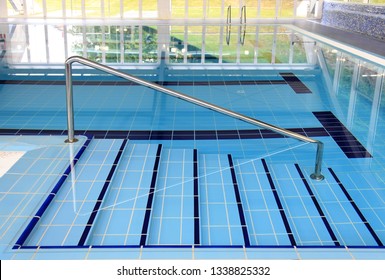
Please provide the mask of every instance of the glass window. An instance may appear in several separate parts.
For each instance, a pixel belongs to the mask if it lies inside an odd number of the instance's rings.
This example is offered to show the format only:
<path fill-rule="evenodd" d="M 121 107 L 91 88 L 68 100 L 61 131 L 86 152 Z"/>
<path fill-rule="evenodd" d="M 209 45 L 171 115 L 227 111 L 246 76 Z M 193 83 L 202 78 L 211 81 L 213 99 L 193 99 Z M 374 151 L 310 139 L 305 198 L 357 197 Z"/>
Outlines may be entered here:
<path fill-rule="evenodd" d="M 307 63 L 307 59 L 306 55 L 305 46 L 308 42 L 306 40 L 302 35 L 294 33 L 292 36 L 293 59 L 293 63 Z"/>
<path fill-rule="evenodd" d="M 142 61 L 145 63 L 154 63 L 158 62 L 158 38 L 157 27 L 155 26 L 143 26 L 142 29 Z"/>
<path fill-rule="evenodd" d="M 80 0 L 66 0 L 66 16 L 68 17 L 79 18 L 83 16 L 82 13 L 82 1 Z"/>
<path fill-rule="evenodd" d="M 44 17 L 44 15 L 43 10 L 44 12 L 43 4 L 43 0 L 37 0 L 35 1 L 28 1 L 26 2 L 26 6 L 24 14 L 28 15 L 28 17 Z"/>
<path fill-rule="evenodd" d="M 123 18 L 138 18 L 139 16 L 139 0 L 122 0 L 123 2 L 123 10 L 122 14 Z"/>
<path fill-rule="evenodd" d="M 282 0 L 284 1 L 279 1 L 280 4 L 279 8 L 278 17 L 288 18 L 292 18 L 294 15 L 294 7 L 295 1 L 293 0 Z M 298 1 L 300 3 L 304 1 Z M 304 7 L 307 8 L 307 6 Z"/>
<path fill-rule="evenodd" d="M 142 0 L 142 17 L 145 18 L 157 18 L 158 16 L 158 6 L 157 1 L 151 0 Z"/>
<path fill-rule="evenodd" d="M 184 56 L 186 52 L 185 47 L 185 26 L 172 26 L 171 29 L 170 45 L 169 56 L 169 62 L 172 63 L 183 63 L 184 61 Z"/>
<path fill-rule="evenodd" d="M 200 26 L 188 26 L 188 35 L 187 56 L 187 62 L 190 63 L 201 63 L 202 51 L 202 27 Z"/>
<path fill-rule="evenodd" d="M 185 5 L 185 1 L 187 0 L 171 0 L 171 6 L 172 10 L 171 13 L 171 17 L 175 19 L 175 18 L 179 19 L 180 18 L 185 18 L 185 11 L 186 13 Z"/>
<path fill-rule="evenodd" d="M 222 18 L 222 15 L 225 19 L 227 16 L 227 7 L 225 7 L 225 12 L 223 11 L 222 4 L 222 0 L 206 0 L 207 2 L 207 17 L 210 18 Z M 223 14 L 224 12 L 224 16 Z"/>
<path fill-rule="evenodd" d="M 206 26 L 205 41 L 205 63 L 218 63 L 220 54 L 219 55 L 220 45 L 220 27 L 216 26 L 208 26 L 207 28 Z"/>
<path fill-rule="evenodd" d="M 137 26 L 126 26 L 123 28 L 124 36 L 124 62 L 127 63 L 139 63 L 139 58 L 140 44 L 141 46 L 139 39 L 139 27 Z"/>
<path fill-rule="evenodd" d="M 241 27 L 240 38 L 240 45 L 241 43 L 240 52 L 240 62 L 243 63 L 252 63 L 254 62 L 254 58 L 256 43 L 256 31 L 255 27 Z"/>
<path fill-rule="evenodd" d="M 59 18 L 63 16 L 63 10 L 62 1 L 46 1 L 46 7 L 47 17 L 54 17 Z"/>
<path fill-rule="evenodd" d="M 202 19 L 205 17 L 204 12 L 204 0 L 196 0 L 192 1 L 190 0 L 188 3 L 188 18 L 198 18 Z"/>
<path fill-rule="evenodd" d="M 260 16 L 264 18 L 275 18 L 276 16 L 276 0 L 261 0 Z"/>
<path fill-rule="evenodd" d="M 290 50 L 290 46 L 291 42 L 290 34 L 286 28 L 282 28 L 278 27 L 277 29 L 276 42 L 275 63 L 289 63 Z"/>
<path fill-rule="evenodd" d="M 272 61 L 273 36 L 274 32 L 274 27 L 268 26 L 261 26 L 260 28 L 259 26 L 258 43 L 258 55 L 257 59 L 258 63 L 271 63 Z"/>
<path fill-rule="evenodd" d="M 92 5 L 88 4 L 86 7 L 85 12 L 87 18 L 100 18 L 102 15 L 101 11 L 102 11 L 101 1 L 100 0 L 98 1 L 93 1 Z M 104 6 L 104 11 L 106 10 Z"/>

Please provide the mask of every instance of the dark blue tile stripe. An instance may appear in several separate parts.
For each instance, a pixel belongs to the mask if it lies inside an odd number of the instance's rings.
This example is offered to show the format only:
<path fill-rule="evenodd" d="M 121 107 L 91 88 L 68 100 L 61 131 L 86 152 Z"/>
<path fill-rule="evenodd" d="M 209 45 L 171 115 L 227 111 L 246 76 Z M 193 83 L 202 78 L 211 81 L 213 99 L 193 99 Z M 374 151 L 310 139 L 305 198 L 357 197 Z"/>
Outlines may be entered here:
<path fill-rule="evenodd" d="M 365 217 L 352 198 L 348 192 L 345 187 L 339 179 L 335 173 L 332 169 L 333 168 L 328 168 L 329 171 L 337 183 L 338 184 L 348 200 L 351 204 L 362 221 L 378 245 L 379 246 L 383 246 L 383 244 L 379 237 L 377 235 Z"/>
<path fill-rule="evenodd" d="M 194 187 L 194 244 L 199 246 L 200 242 L 200 226 L 199 205 L 199 195 L 198 174 L 198 153 L 196 149 L 194 149 L 193 154 L 193 173 L 194 183 L 193 181 Z"/>
<path fill-rule="evenodd" d="M 250 241 L 247 227 L 243 208 L 239 189 L 237 181 L 233 162 L 232 157 L 229 153 L 228 158 L 230 169 L 236 199 L 242 230 L 243 235 L 244 239 L 244 244 L 246 247 L 250 246 Z"/>
<path fill-rule="evenodd" d="M 251 130 L 212 130 L 196 131 L 192 130 L 186 131 L 130 131 L 123 130 L 121 131 L 91 130 L 78 130 L 76 134 L 92 135 L 93 138 L 98 139 L 119 139 L 142 140 L 193 140 L 226 139 L 259 139 L 282 138 L 286 137 L 277 133 L 264 129 L 253 129 Z M 13 129 L 0 129 L 0 135 L 66 135 L 66 130 L 35 130 Z M 305 136 L 312 137 L 330 136 L 326 130 L 322 127 L 315 127 L 311 128 L 289 128 L 287 129 Z"/>
<path fill-rule="evenodd" d="M 128 140 L 124 140 L 121 145 L 119 150 L 116 156 L 113 164 L 110 170 L 102 189 L 97 199 L 97 201 L 92 211 L 88 221 L 78 243 L 78 246 L 84 246 L 97 215 L 101 205 L 102 205 L 103 200 L 109 186 L 112 180 L 112 178 L 115 172 L 126 145 Z"/>
<path fill-rule="evenodd" d="M 279 73 L 286 82 L 297 94 L 312 93 L 310 89 L 301 81 L 296 76 L 294 73 Z"/>
<path fill-rule="evenodd" d="M 242 85 L 274 85 L 287 84 L 287 81 L 283 80 L 246 80 L 228 81 L 222 80 L 224 81 L 154 81 L 152 82 L 164 86 L 210 86 L 217 85 L 221 86 Z M 92 80 L 86 81 L 78 81 L 74 80 L 72 85 L 91 86 L 138 86 L 138 84 L 130 81 L 119 80 L 113 81 L 96 81 Z M 65 85 L 65 80 L 35 80 L 31 79 L 29 80 L 0 80 L 0 84 L 33 85 Z"/>
<path fill-rule="evenodd" d="M 158 249 L 193 249 L 191 248 L 200 249 L 262 249 L 293 249 L 295 246 L 287 245 L 252 245 L 248 246 L 236 245 L 147 245 L 143 246 L 137 245 L 87 245 L 83 246 L 69 245 L 59 246 L 54 245 L 50 246 L 23 246 L 22 249 L 31 250 L 40 250 L 45 249 L 47 250 L 52 249 L 56 250 L 61 249 L 139 249 L 143 248 Z M 373 249 L 384 250 L 385 248 L 384 246 L 331 246 L 299 245 L 294 248 L 303 249 L 365 249 Z"/>
<path fill-rule="evenodd" d="M 71 166 L 75 166 L 78 160 L 82 155 L 89 144 L 92 138 L 88 138 L 75 156 L 73 161 L 67 168 L 53 188 L 52 190 L 46 199 L 42 204 L 32 219 L 22 233 L 18 239 L 13 247 L 15 249 L 22 248 L 25 242 L 42 216 L 45 212 L 55 196 L 62 186 L 69 175 L 71 171 Z"/>
<path fill-rule="evenodd" d="M 319 121 L 323 126 L 329 135 L 331 136 L 348 158 L 367 158 L 372 156 L 360 142 L 356 138 L 338 119 L 332 112 L 328 111 L 323 111 L 321 112 L 313 112 L 314 115 Z"/>
<path fill-rule="evenodd" d="M 325 215 L 316 198 L 312 190 L 305 177 L 298 164 L 295 164 L 296 169 L 300 176 L 312 200 L 325 226 L 328 231 L 331 238 L 336 246 L 340 246 L 340 244 L 329 223 Z"/>
<path fill-rule="evenodd" d="M 296 242 L 287 218 L 281 202 L 275 186 L 271 175 L 266 162 L 264 159 L 261 159 L 263 166 L 271 188 L 280 213 L 282 219 L 287 233 L 292 246 L 296 246 Z"/>
<path fill-rule="evenodd" d="M 147 202 L 145 215 L 142 230 L 140 242 L 140 246 L 145 246 L 147 237 L 150 219 L 152 209 L 153 199 L 154 198 L 156 182 L 157 178 L 160 159 L 161 155 L 162 146 L 160 143 L 157 150 L 156 157 L 154 165 L 150 188 Z"/>

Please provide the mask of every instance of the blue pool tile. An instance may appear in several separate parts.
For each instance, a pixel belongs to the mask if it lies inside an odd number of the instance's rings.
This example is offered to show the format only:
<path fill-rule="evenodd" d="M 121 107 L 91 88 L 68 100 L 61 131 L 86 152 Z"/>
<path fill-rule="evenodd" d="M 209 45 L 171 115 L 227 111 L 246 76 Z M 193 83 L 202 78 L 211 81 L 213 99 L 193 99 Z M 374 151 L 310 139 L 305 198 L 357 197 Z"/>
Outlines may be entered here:
<path fill-rule="evenodd" d="M 347 249 L 343 248 L 339 248 L 321 249 L 323 248 L 318 249 L 314 249 L 298 248 L 297 251 L 300 258 L 300 259 L 307 260 L 329 260 L 327 259 L 334 260 L 348 260 L 353 258 L 352 256 Z"/>

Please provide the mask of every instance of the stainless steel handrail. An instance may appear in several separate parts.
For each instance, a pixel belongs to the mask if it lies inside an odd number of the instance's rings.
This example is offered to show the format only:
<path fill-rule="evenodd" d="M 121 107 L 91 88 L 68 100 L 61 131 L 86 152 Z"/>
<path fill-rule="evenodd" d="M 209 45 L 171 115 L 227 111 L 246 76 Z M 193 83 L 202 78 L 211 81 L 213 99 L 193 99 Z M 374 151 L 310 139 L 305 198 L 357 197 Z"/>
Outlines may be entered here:
<path fill-rule="evenodd" d="M 227 16 L 226 33 L 226 42 L 228 46 L 230 44 L 231 28 L 231 5 L 229 5 L 227 11 Z"/>
<path fill-rule="evenodd" d="M 285 136 L 291 137 L 304 142 L 313 143 L 317 145 L 315 168 L 314 173 L 311 174 L 311 178 L 317 180 L 323 180 L 324 176 L 321 174 L 321 170 L 324 144 L 320 141 L 299 134 L 246 116 L 207 102 L 181 93 L 174 90 L 163 87 L 155 83 L 150 82 L 122 72 L 105 65 L 100 64 L 79 56 L 72 56 L 67 59 L 65 63 L 66 79 L 66 94 L 67 114 L 68 136 L 67 143 L 72 143 L 78 141 L 74 136 L 74 120 L 73 97 L 72 70 L 72 64 L 75 62 L 94 68 L 119 77 L 170 95 L 186 101 L 212 110 L 260 127 L 265 128 Z"/>
<path fill-rule="evenodd" d="M 246 6 L 244 6 L 246 5 L 242 6 L 241 11 L 240 20 L 240 24 L 242 24 L 246 23 Z"/>

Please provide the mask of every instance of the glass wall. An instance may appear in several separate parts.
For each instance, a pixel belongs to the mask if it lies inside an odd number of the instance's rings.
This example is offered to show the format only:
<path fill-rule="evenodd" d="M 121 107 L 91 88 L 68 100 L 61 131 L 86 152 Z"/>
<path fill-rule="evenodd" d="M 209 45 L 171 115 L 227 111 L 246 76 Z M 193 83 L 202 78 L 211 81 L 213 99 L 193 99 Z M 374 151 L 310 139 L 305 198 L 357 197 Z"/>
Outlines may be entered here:
<path fill-rule="evenodd" d="M 285 27 L 276 25 L 263 25 L 259 26 L 251 25 L 161 25 L 157 26 L 132 24 L 118 25 L 66 25 L 20 24 L 15 26 L 13 34 L 9 36 L 7 55 L 8 64 L 62 64 L 68 56 L 79 55 L 94 61 L 102 63 L 119 64 L 129 67 L 130 65 L 143 64 L 149 67 L 157 67 L 162 53 L 167 64 L 219 65 L 223 67 L 242 64 L 259 65 L 280 64 L 288 67 L 292 65 L 305 67 L 314 63 L 308 57 L 305 46 L 306 44 L 315 45 L 313 43 L 298 33 Z"/>
<path fill-rule="evenodd" d="M 165 1 L 161 0 L 53 0 L 0 0 L 3 4 L 0 7 L 8 7 L 4 10 L 0 11 L 0 17 L 5 18 L 10 17 L 55 18 L 74 18 L 89 19 L 110 18 L 133 19 L 151 18 L 164 19 L 227 19 L 228 7 L 231 7 L 232 22 L 239 21 L 241 16 L 242 6 L 247 8 L 247 19 L 270 18 L 291 18 L 306 17 L 309 4 L 312 0 L 169 0 Z"/>

